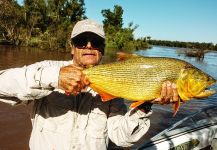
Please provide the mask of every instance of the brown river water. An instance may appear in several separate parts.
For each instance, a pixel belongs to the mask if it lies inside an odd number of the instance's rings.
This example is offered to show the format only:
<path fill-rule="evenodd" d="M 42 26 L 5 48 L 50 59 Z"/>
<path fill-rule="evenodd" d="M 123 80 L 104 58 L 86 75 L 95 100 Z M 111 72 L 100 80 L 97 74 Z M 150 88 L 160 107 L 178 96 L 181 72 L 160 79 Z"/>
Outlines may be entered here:
<path fill-rule="evenodd" d="M 29 113 L 31 109 L 31 104 L 26 106 L 26 105 L 11 106 L 7 104 L 0 102 L 0 150 L 28 150 L 29 148 L 28 144 L 31 131 L 31 125 Z M 153 105 L 153 114 L 151 117 L 151 126 L 147 134 L 147 139 L 155 135 L 164 129 L 171 126 L 171 125 L 189 115 L 207 106 L 213 105 L 217 105 L 217 94 L 216 94 L 204 100 L 193 100 L 181 105 L 180 109 L 175 117 L 172 117 L 172 105 Z M 31 48 L 7 46 L 0 45 L 0 70 L 6 69 L 14 67 L 20 67 L 44 60 L 70 60 L 71 57 L 69 53 L 53 52 L 42 51 Z M 155 56 L 170 57 L 182 59 L 191 63 L 197 67 L 211 75 L 217 80 L 217 52 L 212 52 L 206 53 L 203 62 L 195 58 L 186 57 L 182 54 L 180 54 L 178 50 L 174 48 L 162 47 L 153 47 L 152 49 L 146 50 L 140 50 L 135 53 L 146 56 Z M 215 84 L 214 88 L 217 90 L 217 86 Z"/>

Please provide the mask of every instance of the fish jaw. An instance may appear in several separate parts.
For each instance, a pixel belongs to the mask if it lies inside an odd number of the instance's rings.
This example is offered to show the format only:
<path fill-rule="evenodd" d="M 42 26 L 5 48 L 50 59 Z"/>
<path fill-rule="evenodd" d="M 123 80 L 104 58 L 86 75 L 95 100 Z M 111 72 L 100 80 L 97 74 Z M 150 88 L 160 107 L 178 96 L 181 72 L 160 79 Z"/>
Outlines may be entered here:
<path fill-rule="evenodd" d="M 194 97 L 198 98 L 202 98 L 210 96 L 216 93 L 216 91 L 214 90 L 205 90 L 203 91 L 199 94 Z"/>

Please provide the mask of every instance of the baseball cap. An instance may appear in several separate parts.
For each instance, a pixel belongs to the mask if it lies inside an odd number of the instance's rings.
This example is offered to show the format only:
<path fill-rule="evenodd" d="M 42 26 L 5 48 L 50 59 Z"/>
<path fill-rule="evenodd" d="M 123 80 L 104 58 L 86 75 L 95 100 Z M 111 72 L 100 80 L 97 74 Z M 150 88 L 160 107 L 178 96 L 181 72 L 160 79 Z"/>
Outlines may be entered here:
<path fill-rule="evenodd" d="M 71 38 L 73 38 L 82 33 L 87 32 L 92 32 L 92 33 L 96 34 L 104 39 L 105 39 L 105 35 L 104 31 L 103 26 L 99 24 L 95 21 L 90 19 L 84 19 L 86 20 L 79 21 L 76 23 L 73 29 L 71 34 Z"/>

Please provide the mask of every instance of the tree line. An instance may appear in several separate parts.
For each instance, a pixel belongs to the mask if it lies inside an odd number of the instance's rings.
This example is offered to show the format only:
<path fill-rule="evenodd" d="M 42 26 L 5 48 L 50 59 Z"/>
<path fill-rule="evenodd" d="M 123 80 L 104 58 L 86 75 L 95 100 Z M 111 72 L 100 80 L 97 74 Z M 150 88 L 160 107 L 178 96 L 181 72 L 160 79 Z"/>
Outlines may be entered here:
<path fill-rule="evenodd" d="M 73 27 L 77 21 L 87 18 L 85 14 L 86 12 L 85 4 L 84 0 L 24 0 L 23 5 L 19 5 L 16 0 L 0 0 L 1 9 L 0 12 L 0 39 L 8 41 L 14 45 L 18 45 L 36 47 L 47 50 L 57 50 L 65 51 L 69 50 L 70 36 Z M 106 35 L 106 49 L 119 50 L 123 50 L 144 49 L 148 47 L 148 44 L 142 40 L 135 39 L 133 33 L 138 26 L 132 24 L 134 23 L 129 23 L 128 27 L 123 28 L 123 15 L 124 11 L 121 6 L 115 5 L 114 6 L 113 10 L 107 9 L 102 10 L 101 13 L 104 18 L 103 23 Z"/>
<path fill-rule="evenodd" d="M 193 49 L 202 50 L 217 50 L 217 44 L 209 43 L 204 43 L 206 42 L 201 43 L 197 42 L 188 42 L 176 41 L 160 40 L 153 40 L 149 38 L 151 37 L 147 38 L 146 39 L 147 43 L 149 43 L 151 45 L 165 46 L 172 47 L 187 48 L 191 49 L 195 50 Z"/>

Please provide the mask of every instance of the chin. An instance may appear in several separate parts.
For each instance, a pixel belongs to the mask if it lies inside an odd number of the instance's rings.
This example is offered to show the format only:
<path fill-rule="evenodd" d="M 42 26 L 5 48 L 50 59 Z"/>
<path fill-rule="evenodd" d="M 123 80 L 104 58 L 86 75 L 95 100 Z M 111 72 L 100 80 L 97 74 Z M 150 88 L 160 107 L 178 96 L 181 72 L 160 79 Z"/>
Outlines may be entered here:
<path fill-rule="evenodd" d="M 94 61 L 88 60 L 90 61 L 86 61 L 83 63 L 85 67 L 86 66 L 93 65 L 94 66 L 99 64 L 99 62 L 98 61 Z"/>

